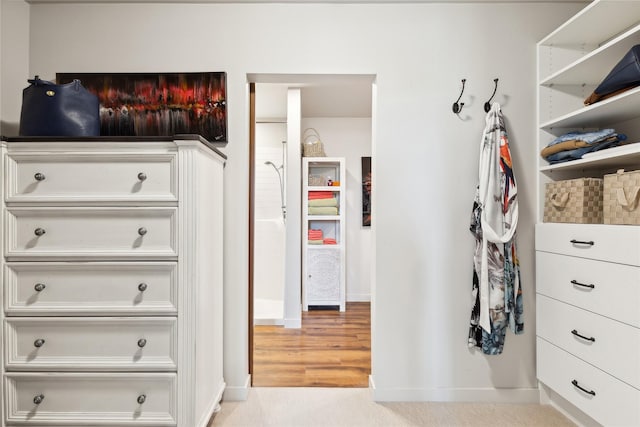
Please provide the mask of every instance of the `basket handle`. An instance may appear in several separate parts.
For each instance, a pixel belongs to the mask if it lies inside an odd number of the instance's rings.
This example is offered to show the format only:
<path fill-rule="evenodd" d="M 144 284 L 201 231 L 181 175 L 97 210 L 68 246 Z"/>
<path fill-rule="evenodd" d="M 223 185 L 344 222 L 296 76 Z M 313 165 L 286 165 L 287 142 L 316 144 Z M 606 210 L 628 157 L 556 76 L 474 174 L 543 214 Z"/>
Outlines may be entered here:
<path fill-rule="evenodd" d="M 569 197 L 569 192 L 565 193 L 560 196 L 559 195 L 558 193 L 554 193 L 551 197 L 551 202 L 554 207 L 558 208 L 562 208 L 566 207 Z"/>
<path fill-rule="evenodd" d="M 631 197 L 627 199 L 625 192 L 623 188 L 618 188 L 616 194 L 617 200 L 620 205 L 625 209 L 629 211 L 635 210 L 637 206 L 638 202 L 638 197 L 640 194 L 640 186 L 632 186 L 630 193 Z"/>
<path fill-rule="evenodd" d="M 321 143 L 321 139 L 318 131 L 314 128 L 308 128 L 303 131 L 303 134 L 302 138 L 303 142 L 307 142 L 307 139 L 311 137 L 315 137 L 315 139 Z"/>

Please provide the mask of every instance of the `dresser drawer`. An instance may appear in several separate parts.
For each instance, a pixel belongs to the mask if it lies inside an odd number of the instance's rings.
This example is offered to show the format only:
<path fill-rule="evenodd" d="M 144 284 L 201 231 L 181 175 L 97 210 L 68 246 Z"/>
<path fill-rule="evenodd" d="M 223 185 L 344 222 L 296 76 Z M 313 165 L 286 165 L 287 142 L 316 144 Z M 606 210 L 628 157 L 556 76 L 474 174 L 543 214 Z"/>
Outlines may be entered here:
<path fill-rule="evenodd" d="M 71 155 L 16 153 L 7 155 L 6 165 L 7 169 L 6 198 L 7 203 L 15 203 L 106 202 L 125 202 L 129 201 L 160 202 L 177 201 L 176 158 L 175 153 L 135 155 L 128 154 L 118 155 L 109 154 Z"/>
<path fill-rule="evenodd" d="M 557 347 L 541 338 L 537 338 L 537 375 L 539 380 L 551 388 L 581 410 L 598 422 L 607 426 L 622 426 L 627 427 L 640 425 L 640 391 L 624 383 Z M 580 390 L 578 386 L 586 390 Z"/>
<path fill-rule="evenodd" d="M 634 226 L 591 224 L 561 224 L 545 223 L 536 225 L 536 250 L 592 259 L 607 261 L 631 265 L 640 266 L 640 227 Z"/>
<path fill-rule="evenodd" d="M 537 335 L 621 380 L 635 387 L 640 389 L 640 334 L 639 329 L 550 298 L 539 295 L 536 302 L 537 320 Z"/>
<path fill-rule="evenodd" d="M 536 281 L 538 294 L 542 294 L 623 322 L 633 326 L 640 327 L 640 268 L 626 265 L 592 260 L 536 251 Z"/>
<path fill-rule="evenodd" d="M 46 257 L 58 259 L 77 258 L 100 258 L 119 259 L 123 258 L 150 259 L 175 258 L 177 254 L 176 247 L 176 208 L 13 208 L 7 210 L 5 221 L 6 225 L 5 254 L 8 260 L 17 259 L 28 259 L 32 257 Z"/>
<path fill-rule="evenodd" d="M 175 315 L 177 311 L 177 266 L 176 262 L 114 263 L 104 262 L 74 263 L 52 262 L 20 262 L 5 264 L 3 277 L 4 281 L 4 298 L 5 312 L 8 316 L 25 315 L 29 316 L 50 315 Z"/>
<path fill-rule="evenodd" d="M 93 426 L 140 426 L 155 427 L 176 425 L 176 374 L 142 374 L 136 373 L 114 374 L 49 373 L 45 374 L 23 373 L 12 373 L 5 376 L 4 385 L 6 409 L 5 419 L 8 426 L 20 425 Z"/>
<path fill-rule="evenodd" d="M 7 370 L 102 370 L 155 370 L 174 371 L 176 367 L 176 343 L 177 323 L 175 317 L 153 318 L 113 318 L 103 317 L 71 318 L 59 317 L 19 318 L 5 319 L 5 363 Z"/>

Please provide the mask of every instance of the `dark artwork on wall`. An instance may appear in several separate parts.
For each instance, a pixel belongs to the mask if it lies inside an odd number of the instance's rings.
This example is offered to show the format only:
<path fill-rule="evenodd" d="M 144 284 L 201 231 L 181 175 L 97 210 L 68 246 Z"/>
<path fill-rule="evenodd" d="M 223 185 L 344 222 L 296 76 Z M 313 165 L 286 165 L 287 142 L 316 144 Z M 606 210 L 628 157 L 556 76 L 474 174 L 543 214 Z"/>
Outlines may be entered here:
<path fill-rule="evenodd" d="M 97 95 L 100 101 L 101 136 L 173 136 L 177 134 L 198 134 L 211 142 L 227 143 L 226 82 L 226 72 L 197 72 L 195 73 L 57 73 L 57 83 L 62 84 L 79 79 L 84 87 Z"/>
<path fill-rule="evenodd" d="M 371 157 L 361 157 L 362 167 L 362 226 L 371 226 L 371 187 L 372 183 L 371 164 Z"/>

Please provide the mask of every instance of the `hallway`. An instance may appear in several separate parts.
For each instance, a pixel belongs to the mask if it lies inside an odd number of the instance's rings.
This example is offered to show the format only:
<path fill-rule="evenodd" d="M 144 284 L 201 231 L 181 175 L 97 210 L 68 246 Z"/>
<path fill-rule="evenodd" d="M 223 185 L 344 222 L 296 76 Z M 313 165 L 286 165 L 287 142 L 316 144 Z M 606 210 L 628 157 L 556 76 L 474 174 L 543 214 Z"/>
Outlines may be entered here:
<path fill-rule="evenodd" d="M 334 310 L 310 310 L 302 313 L 302 329 L 288 329 L 281 326 L 272 326 L 260 325 L 254 327 L 254 367 L 252 377 L 254 387 L 368 387 L 368 379 L 371 370 L 370 302 L 347 302 L 345 313 Z"/>

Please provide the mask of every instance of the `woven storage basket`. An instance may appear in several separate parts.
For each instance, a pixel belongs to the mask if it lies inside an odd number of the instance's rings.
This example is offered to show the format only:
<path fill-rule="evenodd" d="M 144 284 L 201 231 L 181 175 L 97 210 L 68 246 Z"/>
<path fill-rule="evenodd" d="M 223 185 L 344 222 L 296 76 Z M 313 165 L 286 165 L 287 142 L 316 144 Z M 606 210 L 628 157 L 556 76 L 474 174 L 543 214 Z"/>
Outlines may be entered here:
<path fill-rule="evenodd" d="M 640 225 L 640 209 L 638 201 L 640 193 L 640 170 L 627 172 L 622 169 L 616 173 L 605 175 L 604 180 L 603 206 L 604 220 L 604 224 L 615 224 Z"/>
<path fill-rule="evenodd" d="M 324 150 L 324 146 L 321 140 L 318 132 L 313 128 L 308 128 L 304 130 L 302 140 L 303 157 L 325 157 L 326 155 Z"/>
<path fill-rule="evenodd" d="M 602 203 L 603 187 L 603 179 L 595 178 L 581 178 L 577 179 L 551 182 L 546 184 L 545 199 L 543 221 L 548 222 L 590 224 L 603 223 L 603 207 Z"/>

